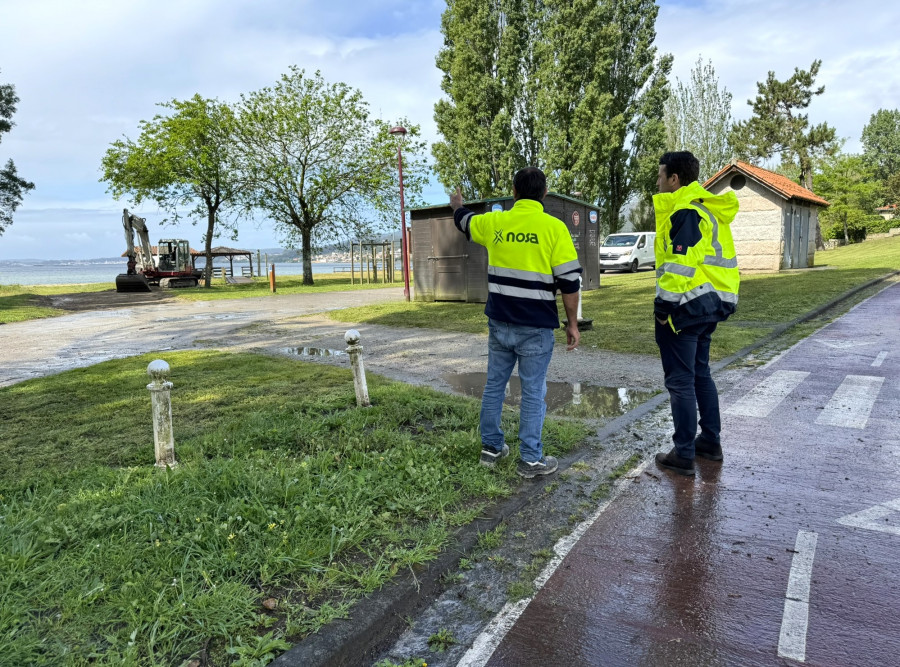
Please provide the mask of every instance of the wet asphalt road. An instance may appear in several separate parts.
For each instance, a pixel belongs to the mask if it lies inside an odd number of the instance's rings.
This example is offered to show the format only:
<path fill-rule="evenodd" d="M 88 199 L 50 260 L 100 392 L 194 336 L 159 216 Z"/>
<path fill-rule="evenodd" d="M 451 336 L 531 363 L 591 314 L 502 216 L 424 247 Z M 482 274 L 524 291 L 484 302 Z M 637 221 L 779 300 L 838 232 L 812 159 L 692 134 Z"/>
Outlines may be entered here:
<path fill-rule="evenodd" d="M 63 316 L 9 324 L 0 327 L 0 386 L 6 386 L 27 379 L 91 365 L 106 360 L 142 354 L 154 350 L 193 348 L 195 340 L 219 338 L 251 323 L 272 322 L 285 318 L 368 304 L 402 299 L 402 288 L 379 289 L 313 294 L 279 295 L 255 298 L 195 302 L 175 300 L 159 301 L 134 293 L 134 305 L 130 307 L 82 312 Z M 123 297 L 111 292 L 111 299 Z"/>
<path fill-rule="evenodd" d="M 585 533 L 499 643 L 468 652 L 460 664 L 520 667 L 555 665 L 900 665 L 900 289 L 895 284 L 744 379 L 722 399 L 724 464 L 699 459 L 696 479 L 677 476 L 650 465 Z"/>

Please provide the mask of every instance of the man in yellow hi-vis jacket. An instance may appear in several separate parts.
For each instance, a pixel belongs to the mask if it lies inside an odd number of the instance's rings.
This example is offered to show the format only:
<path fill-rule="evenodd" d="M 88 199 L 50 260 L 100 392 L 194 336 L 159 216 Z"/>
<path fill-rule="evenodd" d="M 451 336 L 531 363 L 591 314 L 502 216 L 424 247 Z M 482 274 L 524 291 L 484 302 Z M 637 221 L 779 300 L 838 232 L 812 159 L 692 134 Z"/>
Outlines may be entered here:
<path fill-rule="evenodd" d="M 656 341 L 660 351 L 674 421 L 673 448 L 668 453 L 655 455 L 658 466 L 685 475 L 695 475 L 694 458 L 698 456 L 715 461 L 723 460 L 718 393 L 709 368 L 710 339 L 717 326 L 735 311 L 738 299 L 739 273 L 730 226 L 738 211 L 738 202 L 734 191 L 715 196 L 698 184 L 699 162 L 691 152 L 670 152 L 661 156 L 657 186 L 660 193 L 653 197 L 656 220 L 655 252 L 657 276 L 656 297 L 654 301 Z"/>
<path fill-rule="evenodd" d="M 542 429 L 545 415 L 546 375 L 554 347 L 554 329 L 559 328 L 556 291 L 560 291 L 567 316 L 567 350 L 574 350 L 581 339 L 577 324 L 577 308 L 581 268 L 570 233 L 562 221 L 544 212 L 542 202 L 547 193 L 546 178 L 540 169 L 529 167 L 516 172 L 513 182 L 514 206 L 509 210 L 476 215 L 464 206 L 459 188 L 451 197 L 455 225 L 470 240 L 485 246 L 488 252 L 488 297 L 485 312 L 489 319 L 489 346 L 487 380 L 483 394 L 480 421 L 482 448 L 480 462 L 490 467 L 509 453 L 501 423 L 501 414 L 506 385 L 516 364 L 522 387 L 519 426 L 520 458 L 515 469 L 520 476 L 527 478 L 551 474 L 558 468 L 557 459 L 543 454 Z"/>

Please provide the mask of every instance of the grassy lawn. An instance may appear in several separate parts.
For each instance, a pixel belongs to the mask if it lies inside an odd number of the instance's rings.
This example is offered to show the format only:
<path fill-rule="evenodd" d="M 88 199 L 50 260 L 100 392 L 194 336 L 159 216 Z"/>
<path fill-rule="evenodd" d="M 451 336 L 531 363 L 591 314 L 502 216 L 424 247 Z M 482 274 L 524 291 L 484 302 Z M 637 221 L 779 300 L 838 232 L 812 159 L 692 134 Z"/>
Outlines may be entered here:
<path fill-rule="evenodd" d="M 900 268 L 900 237 L 874 240 L 817 253 L 816 262 L 820 269 L 795 271 L 776 274 L 746 274 L 742 276 L 739 305 L 736 314 L 719 327 L 713 340 L 712 355 L 718 360 L 765 336 L 781 323 L 788 322 L 837 297 L 855 286 Z M 643 271 L 635 274 L 608 273 L 601 276 L 601 289 L 585 292 L 583 296 L 583 316 L 594 321 L 594 330 L 582 332 L 582 347 L 634 353 L 656 354 L 652 308 L 655 286 L 655 272 Z M 435 328 L 470 333 L 487 333 L 483 304 L 402 302 L 331 311 L 328 316 L 339 321 L 365 322 L 390 326 Z M 564 332 L 558 331 L 558 340 L 564 341 Z"/>
<path fill-rule="evenodd" d="M 0 324 L 22 321 L 64 314 L 66 311 L 49 307 L 42 305 L 43 297 L 52 295 L 103 291 L 116 287 L 111 283 L 90 283 L 88 284 L 28 286 L 12 285 L 0 285 Z"/>
<path fill-rule="evenodd" d="M 213 280 L 210 288 L 185 289 L 175 290 L 178 298 L 191 301 L 229 299 L 291 294 L 388 288 L 388 287 L 403 288 L 403 282 L 387 283 L 377 282 L 361 284 L 357 276 L 355 284 L 351 284 L 349 274 L 314 274 L 314 286 L 302 285 L 302 275 L 282 276 L 276 275 L 276 294 L 271 293 L 267 278 L 254 278 L 252 283 L 232 285 L 227 284 L 221 279 Z"/>
<path fill-rule="evenodd" d="M 146 365 L 154 356 L 117 360 L 0 389 L 0 638 L 3 665 L 179 665 L 205 650 L 210 664 L 257 665 L 347 611 L 353 601 L 379 587 L 391 577 L 434 558 L 455 528 L 470 521 L 492 500 L 509 495 L 518 483 L 512 455 L 492 472 L 478 465 L 478 402 L 369 376 L 373 408 L 358 411 L 349 370 L 259 355 L 193 351 L 164 354 L 173 369 L 173 410 L 178 468 L 155 470 Z M 544 437 L 550 452 L 568 450 L 587 435 L 579 423 L 548 421 Z M 506 425 L 515 433 L 515 413 L 509 412 Z"/>

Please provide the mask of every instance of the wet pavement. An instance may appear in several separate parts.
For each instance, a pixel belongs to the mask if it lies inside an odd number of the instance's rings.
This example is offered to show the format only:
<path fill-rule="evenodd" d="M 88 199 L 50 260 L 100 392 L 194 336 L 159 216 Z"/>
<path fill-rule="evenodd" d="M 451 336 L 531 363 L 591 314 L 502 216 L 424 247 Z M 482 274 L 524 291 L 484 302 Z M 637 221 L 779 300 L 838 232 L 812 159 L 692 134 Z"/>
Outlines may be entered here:
<path fill-rule="evenodd" d="M 578 382 L 557 382 L 549 381 L 545 400 L 548 414 L 584 418 L 605 418 L 618 416 L 634 408 L 655 395 L 656 391 L 646 391 L 622 387 L 613 387 L 599 386 Z M 487 376 L 486 372 L 447 373 L 441 377 L 455 392 L 481 399 Z M 510 406 L 518 406 L 521 402 L 521 383 L 518 375 L 512 375 L 507 385 L 504 403 Z"/>
<path fill-rule="evenodd" d="M 722 398 L 725 463 L 698 460 L 697 478 L 684 478 L 647 465 L 587 529 L 531 601 L 507 607 L 458 664 L 520 667 L 554 665 L 900 665 L 900 389 L 900 285 L 893 285 L 744 379 Z"/>

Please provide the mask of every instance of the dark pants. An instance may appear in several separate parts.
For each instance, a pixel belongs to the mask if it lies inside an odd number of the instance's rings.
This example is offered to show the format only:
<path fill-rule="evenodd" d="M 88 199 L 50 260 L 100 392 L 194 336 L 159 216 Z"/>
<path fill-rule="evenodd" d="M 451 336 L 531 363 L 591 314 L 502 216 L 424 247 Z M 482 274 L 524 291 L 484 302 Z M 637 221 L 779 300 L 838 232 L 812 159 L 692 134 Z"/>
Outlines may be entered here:
<path fill-rule="evenodd" d="M 695 458 L 694 441 L 697 435 L 698 409 L 699 415 L 700 434 L 703 439 L 719 445 L 721 426 L 718 393 L 709 368 L 709 353 L 712 333 L 716 330 L 717 323 L 695 325 L 683 328 L 677 335 L 668 324 L 663 325 L 656 321 L 655 337 L 659 348 L 665 376 L 665 385 L 669 393 L 674 426 L 673 442 L 679 456 L 690 459 Z"/>

